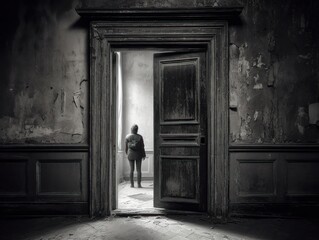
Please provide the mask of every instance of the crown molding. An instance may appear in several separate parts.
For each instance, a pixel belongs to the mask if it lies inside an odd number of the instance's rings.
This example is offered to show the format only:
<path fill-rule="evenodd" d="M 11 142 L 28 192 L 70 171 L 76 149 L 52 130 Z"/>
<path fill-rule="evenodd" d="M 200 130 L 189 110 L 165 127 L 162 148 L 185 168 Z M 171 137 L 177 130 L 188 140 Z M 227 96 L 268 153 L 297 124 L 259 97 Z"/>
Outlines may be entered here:
<path fill-rule="evenodd" d="M 225 8 L 217 7 L 210 7 L 206 8 L 143 8 L 121 9 L 104 9 L 82 8 L 77 8 L 76 12 L 82 17 L 93 19 L 100 19 L 112 21 L 127 20 L 131 21 L 160 20 L 226 20 L 233 19 L 239 16 L 242 11 L 243 7 L 229 7 Z"/>

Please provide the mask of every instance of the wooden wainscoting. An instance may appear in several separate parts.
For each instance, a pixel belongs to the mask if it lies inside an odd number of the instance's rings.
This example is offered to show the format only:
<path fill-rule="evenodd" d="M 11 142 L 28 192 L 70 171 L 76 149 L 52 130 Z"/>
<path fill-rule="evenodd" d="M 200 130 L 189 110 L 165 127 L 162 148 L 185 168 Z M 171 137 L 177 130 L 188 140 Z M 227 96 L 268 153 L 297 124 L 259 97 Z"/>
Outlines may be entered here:
<path fill-rule="evenodd" d="M 88 150 L 87 146 L 79 145 L 59 145 L 45 146 L 41 145 L 37 146 L 25 146 L 10 145 L 10 146 L 0 146 L 0 214 L 77 214 L 86 215 L 89 213 L 88 196 L 89 172 L 89 163 Z"/>
<path fill-rule="evenodd" d="M 230 148 L 230 177 L 229 200 L 231 213 L 247 213 L 266 214 L 270 213 L 289 214 L 301 213 L 303 211 L 308 214 L 308 210 L 313 211 L 317 208 L 318 210 L 319 200 L 319 146 L 299 146 L 254 146 L 234 147 Z"/>

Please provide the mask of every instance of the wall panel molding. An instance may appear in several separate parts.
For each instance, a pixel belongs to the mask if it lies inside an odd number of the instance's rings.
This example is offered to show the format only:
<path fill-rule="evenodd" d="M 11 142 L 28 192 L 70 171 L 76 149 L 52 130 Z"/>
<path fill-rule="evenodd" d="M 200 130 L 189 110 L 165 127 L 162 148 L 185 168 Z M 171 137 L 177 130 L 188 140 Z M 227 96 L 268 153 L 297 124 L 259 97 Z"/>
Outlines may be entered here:
<path fill-rule="evenodd" d="M 285 167 L 285 178 L 284 180 L 287 187 L 285 188 L 284 196 L 287 201 L 297 202 L 302 201 L 317 201 L 319 204 L 319 179 L 318 175 L 319 171 L 319 154 L 290 154 L 292 153 L 283 155 L 283 160 Z"/>
<path fill-rule="evenodd" d="M 0 213 L 7 214 L 77 214 L 88 215 L 89 169 L 89 152 L 79 150 L 83 147 L 77 148 L 68 146 L 68 148 L 59 147 L 55 146 L 51 148 L 46 146 L 37 148 L 27 146 L 23 146 L 18 151 L 14 151 L 12 147 L 7 148 L 8 151 L 0 151 L 0 179 L 3 184 L 0 183 Z"/>
<path fill-rule="evenodd" d="M 269 215 L 275 211 L 280 214 L 286 214 L 300 208 L 315 206 L 319 207 L 319 180 L 318 176 L 319 168 L 319 155 L 315 146 L 299 146 L 298 151 L 292 147 L 278 148 L 279 147 L 271 148 L 268 145 L 267 148 L 256 148 L 252 149 L 244 148 L 237 152 L 235 151 L 230 152 L 230 160 L 229 158 L 230 172 L 229 178 L 230 182 L 230 205 L 231 213 L 247 213 L 264 214 L 268 212 L 264 209 L 269 209 Z M 275 190 L 273 196 L 264 196 L 252 193 L 254 189 L 264 189 L 263 186 L 269 184 L 274 178 L 274 186 Z M 248 185 L 247 189 L 251 190 L 251 194 L 241 194 L 240 190 L 242 183 Z M 255 165 L 255 168 L 247 168 L 245 172 L 241 173 L 240 166 L 242 162 L 249 165 Z M 265 162 L 272 162 L 276 165 L 272 172 Z M 279 206 L 286 206 L 284 211 L 282 211 Z M 249 186 L 253 186 L 252 191 Z"/>
<path fill-rule="evenodd" d="M 52 203 L 36 202 L 38 203 L 30 202 L 17 203 L 7 202 L 0 202 L 0 216 L 11 215 L 87 215 L 89 208 L 88 202 L 66 202 Z"/>
<path fill-rule="evenodd" d="M 54 197 L 55 196 L 64 196 L 77 197 L 81 196 L 82 192 L 82 159 L 40 159 L 36 161 L 36 165 L 37 187 L 37 195 L 42 196 Z"/>
<path fill-rule="evenodd" d="M 136 9 L 132 8 L 128 9 L 89 9 L 83 8 L 75 9 L 80 16 L 93 19 L 100 19 L 112 21 L 127 20 L 131 21 L 160 20 L 169 20 L 173 21 L 180 20 L 191 20 L 193 21 L 197 19 L 202 20 L 208 20 L 233 19 L 239 16 L 242 11 L 243 7 L 241 6 L 237 6 L 233 7 L 229 7 L 225 8 L 220 7 L 190 8 L 140 8 Z"/>
<path fill-rule="evenodd" d="M 0 145 L 0 153 L 3 152 L 88 152 L 89 150 L 89 145 L 87 144 L 4 144 Z"/>
<path fill-rule="evenodd" d="M 28 193 L 28 166 L 29 160 L 28 158 L 13 156 L 8 156 L 3 158 L 0 157 L 0 198 L 25 198 Z"/>
<path fill-rule="evenodd" d="M 237 159 L 239 165 L 238 170 L 239 179 L 241 180 L 248 177 L 246 176 L 251 174 L 252 179 L 248 179 L 247 183 L 245 184 L 249 186 L 240 186 L 243 184 L 240 184 L 238 194 L 239 197 L 256 197 L 254 198 L 263 197 L 274 197 L 277 191 L 276 187 L 277 181 L 276 174 L 276 159 L 272 158 L 270 159 Z M 262 178 L 260 177 L 264 177 L 262 180 L 264 185 L 262 190 L 258 189 L 257 187 L 252 185 L 260 185 L 258 182 L 258 178 Z M 265 179 L 268 179 L 268 185 L 265 185 Z M 267 169 L 262 165 L 270 165 Z M 240 189 L 244 187 L 246 190 L 244 191 Z M 245 164 L 247 169 L 244 171 Z M 268 170 L 263 172 L 262 170 Z M 260 188 L 263 186 L 258 186 Z"/>
<path fill-rule="evenodd" d="M 319 150 L 319 144 L 291 144 L 293 145 L 287 144 L 234 144 L 229 146 L 229 151 L 232 152 L 318 152 Z"/>

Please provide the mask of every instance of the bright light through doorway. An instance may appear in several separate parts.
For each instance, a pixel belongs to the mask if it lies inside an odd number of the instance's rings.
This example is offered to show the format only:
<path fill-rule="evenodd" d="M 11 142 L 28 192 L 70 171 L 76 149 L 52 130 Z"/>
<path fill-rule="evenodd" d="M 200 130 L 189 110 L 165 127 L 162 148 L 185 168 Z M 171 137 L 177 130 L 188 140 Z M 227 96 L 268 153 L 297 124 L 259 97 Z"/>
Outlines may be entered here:
<path fill-rule="evenodd" d="M 118 196 L 117 209 L 137 209 L 146 208 L 148 209 L 153 207 L 153 152 L 154 138 L 153 133 L 154 129 L 153 122 L 153 59 L 154 51 L 139 51 L 126 51 L 116 52 L 117 107 L 117 154 L 116 159 L 117 189 Z M 137 188 L 136 173 L 136 165 L 134 174 L 135 184 L 134 188 L 130 188 L 129 175 L 130 170 L 128 160 L 125 151 L 125 136 L 130 133 L 131 124 L 137 124 L 139 127 L 138 133 L 142 135 L 144 139 L 146 158 L 142 163 L 142 183 L 143 188 Z"/>

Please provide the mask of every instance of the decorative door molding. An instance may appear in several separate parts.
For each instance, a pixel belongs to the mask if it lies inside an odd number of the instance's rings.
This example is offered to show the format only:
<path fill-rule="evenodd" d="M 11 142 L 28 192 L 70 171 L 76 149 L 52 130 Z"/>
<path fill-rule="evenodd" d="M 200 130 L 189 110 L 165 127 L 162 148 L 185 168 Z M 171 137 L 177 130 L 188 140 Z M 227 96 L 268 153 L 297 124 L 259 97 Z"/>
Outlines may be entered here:
<path fill-rule="evenodd" d="M 115 10 L 77 9 L 79 15 L 89 18 L 90 22 L 90 171 L 90 215 L 110 215 L 112 203 L 112 188 L 114 159 L 116 154 L 113 140 L 115 136 L 114 127 L 114 101 L 115 97 L 114 82 L 112 75 L 112 52 L 117 49 L 137 48 L 141 49 L 148 48 L 158 49 L 191 48 L 206 48 L 208 53 L 207 66 L 209 79 L 208 88 L 208 178 L 208 212 L 217 217 L 226 216 L 228 211 L 228 175 L 229 171 L 228 162 L 228 100 L 229 85 L 228 76 L 228 21 L 240 14 L 242 8 L 201 8 L 197 9 L 151 9 Z"/>

